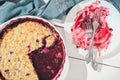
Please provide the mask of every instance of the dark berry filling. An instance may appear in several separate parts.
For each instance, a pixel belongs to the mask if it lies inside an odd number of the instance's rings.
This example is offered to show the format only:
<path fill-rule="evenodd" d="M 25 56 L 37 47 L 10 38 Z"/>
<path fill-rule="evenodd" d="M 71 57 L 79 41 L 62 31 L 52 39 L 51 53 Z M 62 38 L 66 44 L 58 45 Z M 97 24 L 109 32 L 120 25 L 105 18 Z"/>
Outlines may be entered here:
<path fill-rule="evenodd" d="M 64 52 L 63 44 L 60 38 L 58 38 L 56 42 L 55 44 L 54 42 L 55 45 L 49 48 L 44 47 L 46 46 L 42 47 L 42 49 L 40 48 L 37 50 L 35 50 L 30 53 L 29 52 L 29 56 L 32 62 L 36 72 L 38 75 L 39 80 L 52 80 L 56 75 L 59 71 L 61 69 L 62 69 L 65 55 Z"/>
<path fill-rule="evenodd" d="M 0 80 L 5 80 L 5 79 L 0 72 Z"/>

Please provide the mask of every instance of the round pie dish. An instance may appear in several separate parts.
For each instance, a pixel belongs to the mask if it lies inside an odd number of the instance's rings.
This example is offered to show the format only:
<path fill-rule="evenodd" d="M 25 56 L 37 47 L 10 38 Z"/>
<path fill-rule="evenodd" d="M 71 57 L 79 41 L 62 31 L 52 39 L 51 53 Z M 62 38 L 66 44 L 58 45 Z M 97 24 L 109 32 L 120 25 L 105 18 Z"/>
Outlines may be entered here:
<path fill-rule="evenodd" d="M 68 72 L 69 66 L 68 59 L 66 53 L 66 47 L 64 41 L 62 37 L 55 27 L 50 23 L 46 20 L 42 18 L 34 16 L 20 16 L 22 17 L 17 17 L 10 20 L 0 25 L 0 69 L 1 79 L 3 80 L 7 79 L 8 80 L 32 80 L 30 79 L 37 80 L 64 80 Z"/>

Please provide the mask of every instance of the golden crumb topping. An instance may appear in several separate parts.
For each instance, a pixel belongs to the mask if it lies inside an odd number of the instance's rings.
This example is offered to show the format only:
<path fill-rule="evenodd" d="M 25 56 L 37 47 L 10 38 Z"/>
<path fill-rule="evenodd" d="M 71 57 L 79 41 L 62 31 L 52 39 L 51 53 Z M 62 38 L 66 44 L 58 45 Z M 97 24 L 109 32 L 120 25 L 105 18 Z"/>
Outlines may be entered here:
<path fill-rule="evenodd" d="M 0 70 L 4 77 L 8 80 L 38 80 L 37 75 L 36 76 L 33 67 L 29 58 L 28 55 L 31 51 L 33 51 L 38 48 L 43 46 L 42 39 L 46 36 L 50 36 L 46 38 L 46 46 L 48 47 L 53 44 L 53 43 L 55 40 L 55 34 L 52 33 L 49 28 L 47 28 L 36 22 L 28 21 L 25 22 L 20 24 L 19 24 L 14 28 L 8 31 L 4 36 L 2 42 L 1 40 L 0 56 L 2 57 L 0 63 Z"/>

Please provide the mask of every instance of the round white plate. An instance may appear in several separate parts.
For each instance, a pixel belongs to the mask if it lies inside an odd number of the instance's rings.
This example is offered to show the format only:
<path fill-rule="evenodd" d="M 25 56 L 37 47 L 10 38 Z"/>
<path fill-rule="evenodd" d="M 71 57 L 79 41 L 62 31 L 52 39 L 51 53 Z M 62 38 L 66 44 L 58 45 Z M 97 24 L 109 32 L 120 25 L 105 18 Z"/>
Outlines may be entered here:
<path fill-rule="evenodd" d="M 28 18 L 26 17 L 30 18 L 43 20 L 43 21 L 48 23 L 49 24 L 53 27 L 54 27 L 55 29 L 59 34 L 62 39 L 65 46 L 66 56 L 64 65 L 63 70 L 57 80 L 65 80 L 66 77 L 68 73 L 69 69 L 69 60 L 68 59 L 66 46 L 64 40 L 61 35 L 59 31 L 57 30 L 54 25 L 51 24 L 51 23 L 44 19 L 39 17 L 26 15 L 27 16 L 22 16 L 13 18 L 6 22 L 0 25 L 0 32 L 4 29 L 6 25 L 10 23 L 12 21 L 16 20 L 20 18 Z M 27 64 L 27 63 L 26 62 L 26 64 Z"/>
<path fill-rule="evenodd" d="M 101 57 L 103 58 L 107 58 L 111 56 L 111 57 L 115 54 L 119 53 L 120 51 L 120 50 L 116 51 L 115 51 L 120 45 L 120 33 L 119 35 L 120 31 L 120 14 L 114 6 L 108 2 L 103 0 L 99 0 L 102 2 L 99 4 L 107 8 L 108 8 L 110 15 L 106 17 L 109 26 L 113 29 L 112 33 L 111 42 L 107 50 L 103 51 L 101 51 Z M 64 28 L 67 33 L 71 34 L 71 30 L 70 32 L 72 26 L 74 23 L 74 21 L 76 17 L 76 13 L 82 9 L 86 6 L 88 6 L 92 4 L 92 3 L 96 1 L 97 0 L 86 0 L 84 1 L 83 1 L 74 6 L 69 12 L 67 16 L 66 15 L 65 25 L 64 23 Z M 88 52 L 80 48 L 77 50 L 79 50 L 79 54 L 83 55 L 84 57 L 87 53 Z M 67 36 L 66 37 L 67 39 Z M 72 44 L 72 41 L 71 42 Z"/>

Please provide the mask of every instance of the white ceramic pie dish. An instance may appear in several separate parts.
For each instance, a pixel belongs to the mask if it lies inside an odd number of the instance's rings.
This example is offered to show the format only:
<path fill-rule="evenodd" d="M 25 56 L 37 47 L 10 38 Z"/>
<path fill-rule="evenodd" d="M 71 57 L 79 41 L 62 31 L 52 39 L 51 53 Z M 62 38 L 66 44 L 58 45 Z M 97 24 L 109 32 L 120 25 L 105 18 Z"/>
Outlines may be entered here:
<path fill-rule="evenodd" d="M 55 28 L 55 26 L 51 24 L 51 23 L 44 19 L 36 16 L 32 16 L 26 15 L 27 16 L 22 16 L 13 18 L 4 23 L 0 25 L 0 32 L 5 28 L 7 24 L 8 24 L 12 21 L 20 19 L 28 18 L 42 20 L 44 22 L 45 22 L 54 28 L 59 34 L 63 41 L 64 47 L 65 45 L 65 50 L 66 52 L 67 53 L 66 46 L 64 40 L 61 35 L 59 31 Z M 61 73 L 57 80 L 65 80 L 66 77 L 69 70 L 69 63 L 67 54 L 66 55 L 65 60 L 65 61 L 62 72 Z"/>

